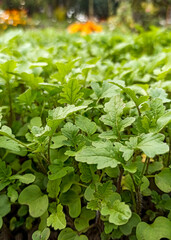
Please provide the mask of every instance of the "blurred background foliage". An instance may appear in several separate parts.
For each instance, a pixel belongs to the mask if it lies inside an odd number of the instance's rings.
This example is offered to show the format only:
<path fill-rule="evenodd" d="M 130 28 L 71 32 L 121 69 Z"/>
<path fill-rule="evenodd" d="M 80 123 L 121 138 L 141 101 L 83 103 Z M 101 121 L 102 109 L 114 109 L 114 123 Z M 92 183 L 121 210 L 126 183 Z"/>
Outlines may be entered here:
<path fill-rule="evenodd" d="M 125 23 L 131 26 L 135 23 L 136 24 L 140 24 L 144 26 L 151 24 L 162 24 L 162 20 L 170 24 L 171 20 L 171 0 L 49 0 L 0 0 L 0 8 L 5 10 L 6 9 L 19 9 L 17 10 L 25 9 L 27 10 L 27 14 L 32 17 L 37 14 L 42 17 L 45 16 L 49 18 L 54 18 L 60 21 L 68 19 L 73 20 L 84 20 L 85 17 L 93 18 L 93 17 L 99 20 L 104 20 L 108 19 L 111 21 L 111 16 L 113 16 L 112 21 L 119 23 L 120 22 L 125 21 Z M 117 21 L 115 18 L 117 15 Z"/>

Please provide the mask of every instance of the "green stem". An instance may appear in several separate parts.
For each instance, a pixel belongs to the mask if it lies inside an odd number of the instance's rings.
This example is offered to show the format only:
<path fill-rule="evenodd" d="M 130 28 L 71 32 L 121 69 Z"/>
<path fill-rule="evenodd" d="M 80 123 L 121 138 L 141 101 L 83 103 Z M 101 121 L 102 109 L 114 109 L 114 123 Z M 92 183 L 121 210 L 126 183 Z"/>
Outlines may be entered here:
<path fill-rule="evenodd" d="M 12 102 L 11 89 L 9 80 L 7 80 L 7 88 L 9 100 L 9 107 L 10 111 L 9 124 L 10 128 L 12 126 L 13 118 L 13 109 Z"/>
<path fill-rule="evenodd" d="M 135 199 L 133 191 L 131 189 L 131 195 L 134 209 L 134 210 L 137 214 L 137 208 Z"/>
<path fill-rule="evenodd" d="M 136 185 L 134 178 L 132 174 L 130 174 L 132 180 L 134 185 L 136 196 L 136 211 L 140 216 L 141 214 L 142 200 L 141 196 L 140 187 Z"/>
<path fill-rule="evenodd" d="M 88 186 L 81 183 L 76 182 L 73 184 L 84 187 L 85 188 L 89 187 Z"/>
<path fill-rule="evenodd" d="M 103 177 L 105 172 L 103 168 L 101 175 L 99 179 L 99 181 L 100 183 Z"/>
<path fill-rule="evenodd" d="M 50 146 L 53 134 L 49 137 L 48 146 L 48 152 L 47 163 L 50 164 Z"/>
<path fill-rule="evenodd" d="M 121 187 L 122 175 L 123 177 L 124 170 L 125 169 L 121 168 L 119 178 L 118 176 L 117 187 L 117 192 L 120 193 Z"/>

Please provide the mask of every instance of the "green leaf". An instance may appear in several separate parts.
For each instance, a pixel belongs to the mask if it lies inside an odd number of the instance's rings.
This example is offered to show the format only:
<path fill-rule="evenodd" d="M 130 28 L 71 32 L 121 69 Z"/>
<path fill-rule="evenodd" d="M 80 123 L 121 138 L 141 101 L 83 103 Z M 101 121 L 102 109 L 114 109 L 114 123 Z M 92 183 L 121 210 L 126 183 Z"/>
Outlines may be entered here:
<path fill-rule="evenodd" d="M 1 160 L 0 161 L 0 180 L 9 179 L 9 177 L 10 177 L 12 173 L 11 168 L 10 166 L 6 166 L 6 163 Z"/>
<path fill-rule="evenodd" d="M 11 205 L 8 198 L 5 194 L 1 194 L 0 197 L 0 216 L 3 217 L 7 215 L 11 210 Z"/>
<path fill-rule="evenodd" d="M 43 195 L 43 194 L 40 189 L 37 185 L 31 185 L 27 187 L 20 193 L 19 198 L 19 203 L 21 204 L 25 204 L 29 206 L 29 212 L 32 217 L 39 217 L 44 214 L 48 207 L 48 199 L 47 195 Z"/>
<path fill-rule="evenodd" d="M 164 135 L 157 133 L 159 134 L 154 134 L 150 133 L 148 134 L 144 134 L 140 137 L 140 141 L 137 146 L 137 148 L 142 150 L 148 157 L 153 158 L 157 155 L 167 153 L 169 150 L 169 148 L 167 144 L 163 142 L 164 140 Z"/>
<path fill-rule="evenodd" d="M 171 100 L 167 98 L 168 94 L 166 93 L 164 89 L 160 88 L 151 88 L 149 91 L 149 95 L 153 98 L 157 98 L 161 99 L 163 103 L 166 103 L 171 101 Z"/>
<path fill-rule="evenodd" d="M 77 217 L 74 222 L 75 227 L 77 231 L 83 231 L 83 230 L 88 228 L 89 226 L 89 221 L 95 218 L 96 214 L 95 212 L 87 209 L 85 208 L 87 207 L 83 207 L 81 211 L 81 214 L 78 219 Z"/>
<path fill-rule="evenodd" d="M 35 181 L 35 176 L 32 174 L 27 174 L 23 175 L 14 175 L 10 177 L 10 180 L 14 180 L 18 179 L 21 183 L 28 184 L 29 184 Z"/>
<path fill-rule="evenodd" d="M 0 230 L 2 228 L 3 224 L 3 220 L 1 216 L 0 217 Z"/>
<path fill-rule="evenodd" d="M 58 238 L 58 240 L 88 240 L 88 238 L 86 236 L 82 235 L 78 235 L 76 231 L 75 233 L 72 229 L 69 228 L 65 228 L 67 229 L 62 230 L 59 235 Z"/>
<path fill-rule="evenodd" d="M 80 215 L 81 211 L 81 203 L 79 195 L 74 191 L 70 189 L 68 192 L 64 193 L 61 194 L 60 199 L 60 200 L 63 205 L 67 205 L 69 208 L 69 213 L 72 218 L 76 218 Z"/>
<path fill-rule="evenodd" d="M 13 72 L 15 70 L 16 66 L 16 62 L 13 60 L 9 60 L 4 63 L 0 65 L 0 69 L 2 73 L 3 79 L 7 81 L 9 81 L 12 76 L 13 75 L 9 74 L 9 72 Z"/>
<path fill-rule="evenodd" d="M 123 90 L 128 96 L 129 94 L 129 96 L 133 101 L 135 104 L 137 108 L 144 102 L 148 100 L 148 96 L 145 96 L 137 97 L 135 91 L 127 87 L 124 87 L 119 84 L 115 82 L 110 82 L 113 84 L 117 86 Z"/>
<path fill-rule="evenodd" d="M 61 179 L 57 179 L 55 180 L 49 180 L 47 185 L 47 189 L 48 195 L 50 198 L 54 198 L 56 199 L 60 191 L 60 187 Z"/>
<path fill-rule="evenodd" d="M 54 165 L 50 165 L 49 168 L 50 172 L 49 170 L 48 175 L 49 180 L 54 180 L 59 179 L 63 177 L 69 173 L 75 170 L 74 169 L 73 167 L 69 167 L 69 166 L 64 167 L 63 164 L 52 164 Z"/>
<path fill-rule="evenodd" d="M 120 202 L 119 200 L 117 200 L 112 203 L 107 205 L 108 204 L 103 205 L 101 210 L 101 214 L 105 216 L 109 215 L 109 222 L 114 224 L 117 225 L 122 225 L 126 224 L 131 217 L 132 213 L 128 205 L 127 206 L 124 202 Z"/>
<path fill-rule="evenodd" d="M 48 240 L 50 236 L 50 229 L 49 228 L 45 228 L 42 232 L 38 230 L 34 232 L 32 236 L 32 240 Z"/>
<path fill-rule="evenodd" d="M 80 99 L 83 95 L 84 94 L 80 92 L 80 90 L 81 86 L 76 78 L 71 78 L 64 86 L 62 90 L 63 91 L 60 95 L 62 98 L 58 101 L 61 103 L 66 103 L 71 104 L 71 105 L 76 103 L 78 99 Z"/>
<path fill-rule="evenodd" d="M 127 236 L 131 234 L 133 229 L 133 228 L 137 226 L 140 221 L 141 223 L 141 218 L 136 213 L 132 213 L 132 215 L 128 222 L 124 225 L 120 226 L 119 228 L 123 234 Z"/>
<path fill-rule="evenodd" d="M 79 167 L 81 175 L 80 178 L 82 182 L 88 183 L 96 177 L 97 176 L 93 173 L 96 171 L 96 165 L 89 165 L 85 163 L 79 163 Z"/>
<path fill-rule="evenodd" d="M 53 137 L 52 136 L 52 140 L 53 144 L 51 144 L 50 148 L 53 149 L 59 148 L 65 145 L 64 141 L 67 139 L 65 136 L 61 135 L 58 135 Z"/>
<path fill-rule="evenodd" d="M 155 175 L 155 182 L 158 188 L 162 191 L 166 193 L 167 193 L 171 192 L 171 169 L 169 168 L 164 168 L 160 173 Z"/>
<path fill-rule="evenodd" d="M 113 129 L 113 135 L 119 135 L 121 131 L 124 131 L 124 129 L 132 124 L 135 120 L 135 118 L 131 117 L 125 118 L 123 121 L 121 117 L 122 116 L 125 105 L 123 101 L 120 97 L 120 95 L 117 95 L 112 98 L 111 98 L 109 102 L 105 104 L 105 108 L 104 109 L 107 114 L 102 116 L 100 119 L 104 124 L 112 127 Z"/>
<path fill-rule="evenodd" d="M 73 105 L 68 105 L 67 107 L 61 108 L 63 107 L 58 107 L 54 109 L 49 111 L 49 115 L 47 121 L 48 126 L 53 127 L 51 128 L 56 128 L 61 122 L 64 119 L 70 114 L 72 114 L 78 111 L 86 108 L 88 106 L 80 106 L 76 107 Z"/>
<path fill-rule="evenodd" d="M 95 198 L 97 198 L 101 200 L 103 200 L 110 197 L 113 193 L 113 186 L 111 181 L 108 181 L 108 182 L 101 184 L 98 185 L 97 190 L 94 194 Z"/>
<path fill-rule="evenodd" d="M 162 115 L 162 116 L 158 118 L 156 125 L 154 128 L 150 129 L 150 131 L 156 133 L 161 131 L 165 126 L 171 122 L 171 110 L 166 112 Z"/>
<path fill-rule="evenodd" d="M 15 154 L 20 155 L 22 156 L 26 155 L 26 152 L 22 145 L 13 140 L 8 138 L 9 137 L 1 136 L 0 139 L 0 148 L 3 148 L 9 150 L 13 153 L 17 153 Z"/>
<path fill-rule="evenodd" d="M 145 112 L 146 116 L 147 116 L 151 123 L 150 124 L 151 127 L 155 127 L 157 119 L 158 119 L 165 114 L 165 106 L 163 104 L 162 100 L 158 98 L 154 99 L 152 99 L 152 100 L 148 102 L 150 108 L 149 110 Z"/>
<path fill-rule="evenodd" d="M 171 221 L 168 219 L 164 217 L 157 217 L 154 222 L 154 223 L 150 225 L 144 222 L 140 222 L 137 227 L 136 230 L 136 235 L 138 240 L 158 240 L 166 238 L 167 239 L 171 239 Z"/>
<path fill-rule="evenodd" d="M 75 60 L 70 61 L 66 63 L 67 62 L 57 62 L 56 64 L 58 69 L 58 73 L 53 76 L 54 77 L 59 81 L 62 83 L 66 82 L 65 81 L 65 78 L 71 71 L 74 66 L 75 62 L 79 60 L 77 59 L 73 59 Z"/>
<path fill-rule="evenodd" d="M 65 228 L 66 227 L 66 223 L 65 214 L 63 212 L 63 207 L 60 203 L 57 207 L 57 211 L 52 213 L 47 219 L 47 226 L 52 226 L 55 230 L 59 229 L 60 230 Z"/>
<path fill-rule="evenodd" d="M 79 131 L 79 128 L 71 123 L 69 121 L 68 124 L 67 122 L 61 130 L 62 134 L 69 140 L 64 141 L 64 145 L 65 144 L 69 146 L 73 146 L 77 145 L 77 144 L 79 141 L 79 137 L 77 135 Z"/>
<path fill-rule="evenodd" d="M 18 198 L 18 192 L 12 187 L 14 186 L 10 186 L 9 185 L 7 194 L 10 199 L 10 200 L 13 204 Z"/>
<path fill-rule="evenodd" d="M 37 92 L 34 91 L 30 89 L 27 89 L 26 91 L 18 96 L 18 100 L 23 104 L 25 104 L 29 106 L 34 102 L 37 96 Z"/>
<path fill-rule="evenodd" d="M 89 135 L 91 135 L 95 133 L 97 128 L 96 124 L 89 119 L 83 116 L 80 115 L 76 117 L 76 122 L 75 122 L 78 127 L 83 131 L 85 132 Z"/>
<path fill-rule="evenodd" d="M 35 74 L 31 74 L 24 72 L 22 74 L 21 72 L 21 76 L 20 74 L 22 81 L 23 81 L 30 87 L 33 89 L 37 89 L 39 87 L 39 83 L 43 83 L 43 81 L 44 83 L 43 78 L 35 76 L 33 75 Z"/>
<path fill-rule="evenodd" d="M 88 164 L 97 164 L 97 168 L 100 169 L 102 169 L 108 167 L 115 168 L 119 163 L 119 159 L 117 159 L 115 148 L 111 142 L 109 141 L 105 141 L 107 142 L 101 142 L 93 143 L 94 147 L 86 147 L 76 154 L 76 161 L 82 162 L 86 162 Z"/>

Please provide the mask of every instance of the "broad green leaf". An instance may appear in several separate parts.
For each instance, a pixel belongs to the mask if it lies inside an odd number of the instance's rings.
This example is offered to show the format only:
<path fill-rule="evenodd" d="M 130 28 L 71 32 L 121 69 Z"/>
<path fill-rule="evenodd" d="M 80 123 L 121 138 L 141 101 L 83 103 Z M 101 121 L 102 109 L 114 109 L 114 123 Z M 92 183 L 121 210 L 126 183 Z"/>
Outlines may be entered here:
<path fill-rule="evenodd" d="M 61 189 L 61 193 L 64 193 L 68 191 L 74 183 L 78 183 L 79 181 L 79 176 L 74 173 L 75 172 L 71 172 L 67 174 L 67 175 L 62 178 L 62 182 L 60 187 Z"/>
<path fill-rule="evenodd" d="M 108 182 L 101 184 L 98 185 L 97 190 L 94 194 L 95 198 L 97 198 L 101 200 L 104 200 L 110 197 L 113 193 L 113 188 L 112 183 L 113 182 L 109 181 Z"/>
<path fill-rule="evenodd" d="M 154 128 L 150 129 L 151 132 L 155 132 L 156 133 L 161 131 L 165 126 L 171 122 L 171 111 L 166 111 L 168 112 L 165 112 L 162 116 L 158 118 L 156 125 Z"/>
<path fill-rule="evenodd" d="M 96 166 L 94 165 L 89 165 L 85 163 L 79 163 L 79 167 L 81 175 L 80 178 L 82 182 L 88 183 L 94 179 L 95 179 L 97 175 L 94 174 L 94 173 L 96 170 Z"/>
<path fill-rule="evenodd" d="M 133 229 L 133 228 L 137 226 L 140 221 L 141 223 L 141 218 L 136 213 L 132 213 L 132 215 L 128 222 L 124 225 L 120 226 L 119 228 L 123 234 L 127 236 L 131 234 Z"/>
<path fill-rule="evenodd" d="M 9 60 L 4 63 L 0 65 L 0 69 L 2 74 L 2 76 L 5 81 L 9 81 L 12 76 L 10 73 L 9 75 L 9 73 L 14 71 L 16 67 L 16 62 L 13 60 Z"/>
<path fill-rule="evenodd" d="M 128 205 L 127 205 L 123 202 L 119 202 L 121 201 L 117 200 L 112 203 L 108 204 L 104 204 L 104 206 L 102 206 L 101 213 L 101 214 L 105 216 L 109 215 L 109 222 L 114 224 L 117 225 L 122 225 L 126 224 L 131 217 L 132 213 Z"/>
<path fill-rule="evenodd" d="M 86 117 L 80 115 L 76 117 L 76 124 L 81 130 L 85 132 L 89 135 L 91 135 L 95 133 L 97 128 L 96 124 Z"/>
<path fill-rule="evenodd" d="M 160 88 L 151 88 L 149 91 L 149 95 L 153 98 L 158 98 L 162 100 L 164 102 L 162 103 L 170 102 L 171 100 L 167 98 L 168 96 L 168 95 L 165 91 L 164 89 Z"/>
<path fill-rule="evenodd" d="M 140 141 L 137 146 L 137 148 L 142 150 L 148 157 L 153 158 L 157 155 L 167 153 L 169 150 L 169 148 L 167 144 L 163 142 L 164 140 L 164 135 L 157 133 L 159 134 L 154 134 L 150 133 L 148 134 L 144 134 L 140 137 Z"/>
<path fill-rule="evenodd" d="M 43 194 L 40 189 L 37 185 L 31 185 L 27 187 L 20 193 L 19 198 L 19 203 L 21 204 L 25 204 L 29 206 L 29 212 L 32 217 L 39 217 L 44 214 L 48 207 L 48 199 L 47 195 L 43 195 Z"/>
<path fill-rule="evenodd" d="M 138 108 L 142 103 L 147 101 L 148 100 L 148 96 L 145 96 L 137 97 L 135 91 L 130 88 L 126 87 L 126 88 L 115 82 L 110 82 L 113 84 L 117 86 L 123 90 L 127 95 L 130 95 L 128 96 L 132 99 L 136 106 Z"/>
<path fill-rule="evenodd" d="M 11 168 L 10 166 L 6 166 L 6 163 L 4 161 L 0 160 L 0 180 L 7 179 L 11 176 L 12 173 Z"/>
<path fill-rule="evenodd" d="M 69 208 L 69 213 L 72 218 L 76 218 L 80 215 L 81 211 L 81 204 L 80 197 L 75 191 L 71 190 L 67 191 L 69 192 L 63 193 L 62 193 L 60 197 L 60 201 L 62 204 L 63 205 L 67 205 Z"/>
<path fill-rule="evenodd" d="M 37 93 L 34 91 L 30 89 L 27 89 L 26 91 L 18 96 L 18 101 L 19 99 L 20 103 L 25 104 L 28 106 L 30 106 L 35 100 L 37 96 Z"/>
<path fill-rule="evenodd" d="M 57 211 L 52 213 L 47 219 L 47 226 L 52 226 L 55 230 L 59 229 L 60 230 L 65 228 L 66 227 L 66 223 L 65 214 L 63 212 L 63 207 L 60 203 L 57 207 Z"/>
<path fill-rule="evenodd" d="M 32 174 L 26 174 L 24 175 L 14 175 L 10 177 L 10 180 L 14 180 L 17 179 L 22 183 L 29 184 L 35 181 L 35 176 Z"/>
<path fill-rule="evenodd" d="M 52 137 L 52 143 L 54 144 L 51 144 L 50 148 L 53 149 L 59 148 L 63 146 L 64 145 L 66 144 L 64 142 L 67 138 L 65 136 L 61 135 L 57 135 L 57 136 Z"/>
<path fill-rule="evenodd" d="M 75 59 L 71 61 L 70 61 L 66 63 L 67 62 L 57 62 L 56 64 L 58 69 L 58 73 L 54 75 L 55 78 L 62 83 L 63 83 L 65 82 L 65 78 L 71 71 L 74 66 L 75 62 L 79 59 Z"/>
<path fill-rule="evenodd" d="M 79 144 L 79 138 L 77 134 L 78 134 L 79 130 L 79 128 L 71 123 L 69 121 L 68 124 L 67 122 L 61 130 L 62 134 L 68 139 L 65 141 L 64 140 L 64 144 L 65 144 L 69 146 L 73 146 L 77 145 L 78 142 Z"/>
<path fill-rule="evenodd" d="M 9 186 L 7 192 L 8 197 L 9 197 L 11 202 L 14 203 L 18 198 L 18 192 L 12 187 L 14 186 Z"/>
<path fill-rule="evenodd" d="M 50 198 L 54 198 L 56 199 L 60 191 L 60 187 L 61 179 L 57 179 L 55 180 L 49 180 L 47 184 L 47 189 L 48 195 Z"/>
<path fill-rule="evenodd" d="M 69 82 L 65 84 L 62 90 L 62 93 L 59 95 L 62 97 L 59 101 L 60 103 L 64 103 L 71 104 L 71 105 L 76 103 L 78 99 L 80 99 L 83 95 L 84 94 L 80 92 L 80 89 L 81 87 L 77 79 L 73 78 L 72 78 L 68 81 Z"/>
<path fill-rule="evenodd" d="M 23 81 L 30 87 L 33 89 L 37 89 L 39 87 L 39 83 L 43 83 L 43 81 L 44 83 L 43 78 L 35 76 L 33 75 L 35 74 L 31 74 L 24 72 L 22 74 L 21 72 L 21 76 L 20 74 L 22 81 Z"/>
<path fill-rule="evenodd" d="M 83 235 L 78 235 L 77 232 L 76 232 L 69 228 L 65 228 L 67 229 L 62 230 L 59 235 L 58 238 L 58 240 L 88 240 L 87 236 Z"/>
<path fill-rule="evenodd" d="M 100 119 L 104 124 L 112 127 L 113 129 L 113 135 L 119 135 L 121 131 L 124 131 L 124 129 L 132 124 L 135 120 L 135 118 L 131 117 L 126 118 L 122 120 L 121 116 L 122 116 L 125 105 L 122 99 L 121 99 L 119 95 L 117 95 L 112 98 L 111 98 L 109 102 L 105 104 L 105 108 L 104 109 L 107 114 L 102 116 Z"/>
<path fill-rule="evenodd" d="M 5 194 L 1 194 L 0 197 L 0 216 L 3 217 L 7 215 L 11 210 L 11 205 L 8 198 Z"/>
<path fill-rule="evenodd" d="M 171 192 L 171 169 L 169 168 L 164 168 L 161 172 L 155 175 L 155 182 L 158 188 L 162 191 L 167 193 Z"/>
<path fill-rule="evenodd" d="M 116 153 L 115 148 L 111 142 L 109 141 L 105 142 L 100 142 L 94 143 L 94 146 L 92 147 L 86 147 L 76 154 L 76 160 L 80 162 L 85 162 L 88 164 L 97 164 L 97 167 L 98 169 L 102 169 L 108 167 L 114 168 L 120 163 L 118 158 L 117 157 Z"/>
<path fill-rule="evenodd" d="M 86 108 L 88 106 L 80 106 L 76 107 L 73 105 L 68 105 L 67 107 L 61 108 L 63 107 L 58 107 L 54 109 L 49 111 L 49 115 L 47 121 L 48 126 L 52 127 L 56 127 L 55 128 L 59 125 L 62 120 L 66 118 L 69 114 L 72 114 L 78 111 Z"/>
<path fill-rule="evenodd" d="M 77 230 L 78 231 L 82 231 L 87 228 L 89 227 L 89 221 L 95 218 L 96 215 L 94 211 L 89 210 L 84 207 L 83 207 L 80 215 L 78 219 L 77 217 L 74 222 L 75 227 Z"/>
<path fill-rule="evenodd" d="M 154 222 L 152 225 L 151 223 L 151 225 L 144 222 L 140 222 L 137 227 L 136 230 L 136 235 L 138 240 L 158 240 L 166 238 L 167 239 L 171 239 L 171 221 L 168 219 L 164 217 L 157 217 Z"/>
<path fill-rule="evenodd" d="M 69 167 L 69 166 L 64 167 L 63 164 L 57 164 L 59 165 L 52 164 L 54 165 L 50 165 L 49 168 L 50 172 L 49 170 L 48 175 L 49 180 L 54 180 L 59 179 L 63 177 L 69 173 L 75 170 L 74 169 L 73 167 Z"/>
<path fill-rule="evenodd" d="M 39 239 L 44 240 L 48 240 L 50 236 L 50 229 L 49 228 L 45 228 L 42 232 L 38 230 L 34 232 L 32 236 L 32 240 L 41 240 Z"/>
<path fill-rule="evenodd" d="M 163 104 L 162 100 L 158 98 L 154 99 L 152 99 L 152 100 L 148 102 L 150 109 L 145 112 L 145 114 L 148 118 L 150 121 L 150 125 L 151 127 L 155 127 L 156 125 L 157 120 L 162 116 L 165 114 L 165 106 Z"/>

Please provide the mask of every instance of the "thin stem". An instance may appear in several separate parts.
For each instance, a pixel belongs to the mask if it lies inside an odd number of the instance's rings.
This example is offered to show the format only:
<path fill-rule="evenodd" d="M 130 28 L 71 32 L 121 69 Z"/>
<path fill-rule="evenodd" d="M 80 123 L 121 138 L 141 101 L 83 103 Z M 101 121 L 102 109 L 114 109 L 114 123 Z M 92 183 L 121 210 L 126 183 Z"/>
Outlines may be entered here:
<path fill-rule="evenodd" d="M 155 175 L 146 175 L 147 178 L 151 178 L 155 177 Z"/>
<path fill-rule="evenodd" d="M 73 184 L 84 187 L 85 188 L 89 187 L 88 186 L 81 183 L 76 182 Z"/>
<path fill-rule="evenodd" d="M 134 185 L 136 196 L 136 212 L 140 215 L 141 214 L 142 200 L 140 189 L 140 187 L 136 185 L 134 178 L 132 174 L 130 174 L 132 180 Z"/>
<path fill-rule="evenodd" d="M 137 208 L 135 199 L 133 191 L 131 189 L 131 195 L 134 209 L 134 210 L 137 214 Z"/>
<path fill-rule="evenodd" d="M 99 181 L 100 183 L 104 175 L 104 171 L 105 172 L 103 168 L 101 175 L 99 179 Z"/>
<path fill-rule="evenodd" d="M 48 152 L 47 163 L 50 164 L 50 146 L 53 134 L 49 137 L 48 146 Z"/>
<path fill-rule="evenodd" d="M 13 118 L 13 109 L 12 102 L 11 89 L 9 80 L 7 80 L 7 88 L 9 100 L 10 115 L 9 122 L 9 126 L 11 127 L 12 126 Z"/>
<path fill-rule="evenodd" d="M 141 113 L 139 108 L 136 104 L 136 107 L 138 111 L 138 115 L 141 116 Z"/>
<path fill-rule="evenodd" d="M 117 192 L 120 193 L 121 188 L 121 184 L 122 178 L 124 171 L 123 167 L 120 171 L 120 173 L 117 183 Z"/>

